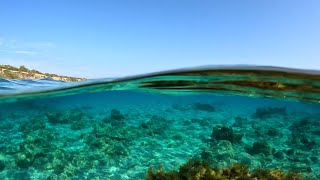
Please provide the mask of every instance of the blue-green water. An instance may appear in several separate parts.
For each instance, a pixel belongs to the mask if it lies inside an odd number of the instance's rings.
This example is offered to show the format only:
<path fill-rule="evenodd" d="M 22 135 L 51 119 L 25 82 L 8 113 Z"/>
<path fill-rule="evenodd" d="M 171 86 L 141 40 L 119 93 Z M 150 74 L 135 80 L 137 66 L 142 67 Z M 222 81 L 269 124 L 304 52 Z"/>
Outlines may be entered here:
<path fill-rule="evenodd" d="M 26 81 L 1 80 L 0 117 L 0 179 L 144 179 L 149 167 L 157 167 L 160 163 L 165 170 L 176 170 L 190 159 L 198 159 L 208 162 L 213 166 L 224 168 L 236 163 L 246 164 L 250 169 L 279 169 L 301 173 L 305 179 L 320 179 L 320 76 L 318 72 L 309 72 L 297 70 L 277 69 L 257 67 L 242 68 L 222 68 L 192 69 L 124 78 L 96 80 L 78 83 L 67 83 L 48 80 Z"/>

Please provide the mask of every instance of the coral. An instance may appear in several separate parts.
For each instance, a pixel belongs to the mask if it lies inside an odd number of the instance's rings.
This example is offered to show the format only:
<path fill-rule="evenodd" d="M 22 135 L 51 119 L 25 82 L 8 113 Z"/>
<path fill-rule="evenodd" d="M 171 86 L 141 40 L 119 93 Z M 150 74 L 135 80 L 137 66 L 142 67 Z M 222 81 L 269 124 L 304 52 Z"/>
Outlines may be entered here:
<path fill-rule="evenodd" d="M 262 119 L 269 118 L 275 116 L 282 115 L 280 116 L 285 116 L 287 115 L 286 108 L 287 107 L 270 107 L 266 108 L 257 108 L 255 113 L 252 116 L 252 118 Z"/>
<path fill-rule="evenodd" d="M 244 135 L 240 133 L 233 130 L 232 127 L 224 126 L 215 126 L 213 129 L 211 136 L 212 140 L 225 140 L 229 141 L 234 144 L 235 143 L 239 143 L 241 140 L 243 136 Z"/>
<path fill-rule="evenodd" d="M 226 180 L 230 179 L 237 180 L 261 179 L 276 180 L 301 180 L 302 176 L 301 174 L 289 172 L 287 173 L 281 170 L 258 169 L 250 172 L 247 166 L 240 164 L 233 164 L 232 166 L 224 168 L 211 168 L 209 164 L 205 162 L 197 160 L 189 160 L 186 164 L 182 165 L 179 169 L 179 171 L 173 171 L 165 172 L 160 165 L 155 173 L 152 167 L 149 168 L 146 176 L 146 180 Z"/>
<path fill-rule="evenodd" d="M 215 109 L 212 105 L 203 103 L 194 103 L 193 105 L 193 109 L 201 111 L 212 112 L 216 111 L 215 110 Z"/>
<path fill-rule="evenodd" d="M 271 146 L 266 142 L 254 142 L 252 148 L 248 150 L 250 151 L 248 153 L 253 155 L 260 154 L 260 153 L 266 155 L 264 156 L 268 156 L 272 155 L 273 150 Z"/>

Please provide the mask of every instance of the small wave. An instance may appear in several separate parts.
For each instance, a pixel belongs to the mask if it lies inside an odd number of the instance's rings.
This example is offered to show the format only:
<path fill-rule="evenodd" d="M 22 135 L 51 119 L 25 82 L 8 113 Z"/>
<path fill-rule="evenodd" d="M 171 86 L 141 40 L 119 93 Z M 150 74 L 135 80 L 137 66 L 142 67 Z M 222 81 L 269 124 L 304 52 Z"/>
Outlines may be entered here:
<path fill-rule="evenodd" d="M 120 78 L 109 78 L 67 83 L 50 79 L 28 80 L 4 80 L 0 81 L 0 87 L 13 89 L 4 91 L 0 90 L 0 97 L 3 100 L 10 100 L 10 98 L 22 97 L 27 98 L 36 98 L 40 96 L 60 96 L 83 93 L 116 90 L 128 90 L 143 91 L 152 93 L 175 94 L 173 95 L 200 93 L 214 93 L 220 95 L 237 95 L 255 97 L 261 97 L 299 100 L 320 103 L 320 72 L 313 70 L 306 70 L 264 66 L 208 66 L 204 67 L 200 67 L 166 71 Z"/>

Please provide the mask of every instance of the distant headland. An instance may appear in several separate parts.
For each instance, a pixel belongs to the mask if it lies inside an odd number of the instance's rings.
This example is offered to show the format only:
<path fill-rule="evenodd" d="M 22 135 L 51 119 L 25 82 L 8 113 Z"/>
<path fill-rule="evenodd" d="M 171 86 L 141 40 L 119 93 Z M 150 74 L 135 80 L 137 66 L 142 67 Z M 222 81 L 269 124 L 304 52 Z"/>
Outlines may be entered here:
<path fill-rule="evenodd" d="M 9 65 L 0 65 L 0 78 L 11 79 L 36 79 L 47 78 L 55 80 L 66 81 L 68 82 L 73 81 L 81 81 L 86 80 L 85 78 L 81 78 L 65 76 L 57 75 L 55 74 L 43 73 L 37 70 L 33 69 L 31 70 L 27 68 L 24 66 L 16 67 Z"/>

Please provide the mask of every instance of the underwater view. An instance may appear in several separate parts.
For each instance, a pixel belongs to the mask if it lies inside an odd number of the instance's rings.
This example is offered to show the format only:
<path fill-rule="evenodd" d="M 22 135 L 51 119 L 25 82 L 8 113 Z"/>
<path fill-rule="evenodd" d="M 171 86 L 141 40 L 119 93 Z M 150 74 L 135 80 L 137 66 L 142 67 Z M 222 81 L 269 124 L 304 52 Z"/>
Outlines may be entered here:
<path fill-rule="evenodd" d="M 320 72 L 270 67 L 217 67 L 193 68 L 120 78 L 91 80 L 69 83 L 47 79 L 33 80 L 14 80 L 0 79 L 0 179 L 30 179 L 51 180 L 74 179 L 108 179 L 112 180 L 131 179 L 163 180 L 230 179 L 288 179 L 320 179 Z"/>

